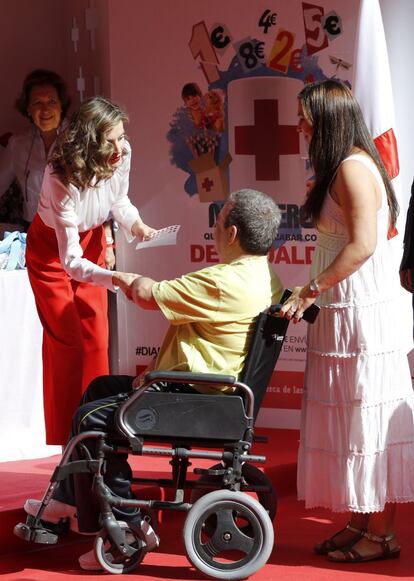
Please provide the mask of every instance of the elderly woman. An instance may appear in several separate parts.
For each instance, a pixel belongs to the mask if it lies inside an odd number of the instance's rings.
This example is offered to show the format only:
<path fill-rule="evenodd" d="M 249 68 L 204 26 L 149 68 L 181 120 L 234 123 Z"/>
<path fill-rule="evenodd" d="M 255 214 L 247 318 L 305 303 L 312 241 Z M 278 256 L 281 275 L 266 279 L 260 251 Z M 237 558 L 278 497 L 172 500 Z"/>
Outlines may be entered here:
<path fill-rule="evenodd" d="M 314 219 L 318 232 L 318 242 L 313 257 L 310 283 L 296 289 L 283 308 L 283 314 L 297 322 L 307 307 L 317 299 L 321 308 L 317 322 L 309 329 L 307 361 L 298 465 L 298 494 L 308 507 L 323 507 L 348 514 L 346 526 L 331 537 L 315 545 L 315 552 L 337 562 L 355 562 L 395 558 L 400 555 L 400 547 L 395 536 L 394 520 L 397 503 L 414 502 L 414 399 L 407 353 L 412 344 L 409 332 L 405 332 L 395 308 L 400 292 L 398 273 L 398 247 L 392 238 L 398 207 L 392 186 L 367 129 L 359 106 L 348 87 L 335 79 L 308 85 L 300 92 L 298 105 L 299 127 L 309 145 L 309 157 L 316 176 L 304 205 L 304 217 Z"/>
<path fill-rule="evenodd" d="M 53 156 L 45 172 L 37 213 L 28 232 L 26 258 L 28 271 L 44 333 L 43 340 L 43 371 L 46 438 L 48 444 L 65 444 L 70 430 L 71 419 L 84 390 L 92 379 L 108 372 L 108 344 L 107 289 L 114 290 L 111 271 L 104 268 L 105 236 L 102 225 L 110 213 L 122 228 L 128 240 L 151 237 L 154 230 L 143 223 L 137 208 L 132 205 L 127 195 L 128 191 L 131 151 L 124 134 L 124 122 L 128 120 L 126 113 L 118 106 L 101 97 L 86 100 L 75 113 L 67 129 L 57 142 Z"/>
<path fill-rule="evenodd" d="M 51 156 L 56 139 L 61 130 L 63 121 L 68 110 L 70 103 L 65 84 L 59 75 L 52 71 L 41 69 L 36 69 L 29 73 L 24 80 L 21 93 L 16 102 L 16 107 L 20 113 L 31 121 L 31 127 L 26 131 L 11 137 L 5 149 L 1 148 L 0 155 L 0 197 L 4 194 L 16 179 L 21 189 L 23 200 L 22 221 L 26 230 L 36 214 L 41 186 L 46 165 Z"/>

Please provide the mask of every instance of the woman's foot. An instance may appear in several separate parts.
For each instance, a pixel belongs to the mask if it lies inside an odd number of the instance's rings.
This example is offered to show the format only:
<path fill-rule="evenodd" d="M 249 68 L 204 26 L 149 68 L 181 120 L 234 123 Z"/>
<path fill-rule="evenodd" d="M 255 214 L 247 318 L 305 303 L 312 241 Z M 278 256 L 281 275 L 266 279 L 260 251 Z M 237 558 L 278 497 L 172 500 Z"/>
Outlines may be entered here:
<path fill-rule="evenodd" d="M 328 560 L 336 562 L 353 563 L 384 559 L 399 558 L 401 548 L 396 540 L 394 533 L 386 536 L 378 536 L 370 533 L 366 533 L 349 549 L 336 550 L 328 553 Z"/>
<path fill-rule="evenodd" d="M 331 552 L 341 549 L 345 550 L 349 549 L 362 538 L 366 531 L 364 529 L 354 528 L 349 522 L 346 527 L 337 532 L 333 536 L 314 546 L 314 552 L 319 555 L 326 555 Z"/>

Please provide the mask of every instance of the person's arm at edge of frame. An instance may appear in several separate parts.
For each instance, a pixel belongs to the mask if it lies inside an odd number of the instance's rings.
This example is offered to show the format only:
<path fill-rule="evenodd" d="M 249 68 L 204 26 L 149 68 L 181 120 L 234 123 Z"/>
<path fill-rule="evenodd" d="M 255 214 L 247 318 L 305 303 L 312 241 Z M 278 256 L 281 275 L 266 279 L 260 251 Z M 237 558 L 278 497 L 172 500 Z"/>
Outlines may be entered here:
<path fill-rule="evenodd" d="M 412 293 L 414 290 L 413 279 L 414 253 L 414 237 L 413 233 L 414 225 L 414 180 L 411 187 L 411 195 L 408 209 L 406 219 L 404 238 L 404 248 L 400 268 L 400 281 L 403 288 Z"/>

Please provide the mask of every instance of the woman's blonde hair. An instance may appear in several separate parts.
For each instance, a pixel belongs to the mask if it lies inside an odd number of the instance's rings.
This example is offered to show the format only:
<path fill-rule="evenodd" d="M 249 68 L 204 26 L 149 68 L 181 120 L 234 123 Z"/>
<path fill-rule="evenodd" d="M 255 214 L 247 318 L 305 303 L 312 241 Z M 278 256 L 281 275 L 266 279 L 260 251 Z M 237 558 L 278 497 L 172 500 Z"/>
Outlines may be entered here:
<path fill-rule="evenodd" d="M 104 136 L 120 122 L 128 121 L 127 113 L 117 105 L 102 97 L 93 97 L 83 102 L 73 115 L 68 127 L 59 137 L 51 160 L 51 164 L 54 171 L 65 185 L 71 184 L 80 189 L 98 185 L 102 181 L 112 176 L 115 170 L 110 161 L 111 156 L 114 152 L 114 148 Z M 125 149 L 123 155 L 127 154 Z"/>

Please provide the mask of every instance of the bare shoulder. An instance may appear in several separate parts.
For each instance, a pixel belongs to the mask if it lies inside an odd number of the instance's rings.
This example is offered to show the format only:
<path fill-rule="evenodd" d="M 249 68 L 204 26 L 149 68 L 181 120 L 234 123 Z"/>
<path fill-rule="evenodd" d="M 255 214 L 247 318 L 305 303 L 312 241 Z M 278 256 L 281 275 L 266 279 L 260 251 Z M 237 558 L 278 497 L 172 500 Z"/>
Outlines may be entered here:
<path fill-rule="evenodd" d="M 373 161 L 367 154 L 360 154 L 360 157 L 365 157 L 369 164 L 366 164 L 363 159 L 357 159 L 353 158 L 345 160 L 341 165 L 332 186 L 332 196 L 342 205 L 352 198 L 358 198 L 361 202 L 365 197 L 365 200 L 371 199 L 378 208 L 381 204 L 381 192 L 378 181 L 370 166 Z"/>
<path fill-rule="evenodd" d="M 350 157 L 344 160 L 339 167 L 338 174 L 340 174 L 344 177 L 351 176 L 351 177 L 356 174 L 363 176 L 363 175 L 372 176 L 375 180 L 373 173 L 373 169 L 376 168 L 375 162 L 373 160 L 367 153 L 363 152 L 358 152 L 357 156 Z"/>
<path fill-rule="evenodd" d="M 372 170 L 375 166 L 376 167 L 372 159 L 368 154 L 360 153 L 357 158 L 350 158 L 343 161 L 338 170 L 334 184 L 335 189 L 340 188 L 352 188 L 356 186 L 360 189 L 360 188 L 368 186 L 377 188 L 378 182 Z"/>

